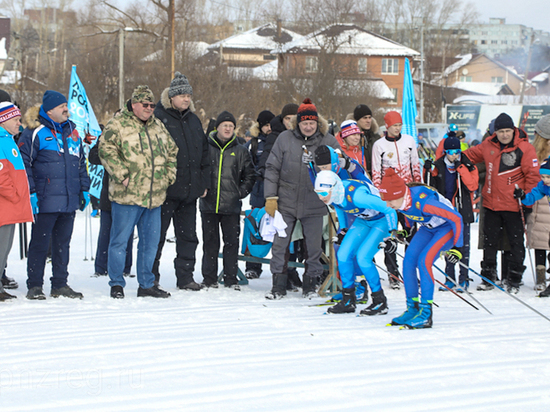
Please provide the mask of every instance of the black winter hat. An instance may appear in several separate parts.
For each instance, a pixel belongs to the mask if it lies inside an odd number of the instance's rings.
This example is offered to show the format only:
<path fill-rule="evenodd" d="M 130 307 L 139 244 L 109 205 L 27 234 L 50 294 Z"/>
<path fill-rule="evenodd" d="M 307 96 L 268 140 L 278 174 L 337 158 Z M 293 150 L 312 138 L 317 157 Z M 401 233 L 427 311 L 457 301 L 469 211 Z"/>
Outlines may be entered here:
<path fill-rule="evenodd" d="M 268 110 L 263 110 L 265 111 L 260 112 L 257 119 L 258 124 L 260 129 L 267 124 L 269 124 L 271 121 L 275 116 L 272 112 Z"/>
<path fill-rule="evenodd" d="M 186 76 L 179 72 L 176 72 L 174 79 L 172 79 L 168 93 L 169 98 L 179 95 L 187 94 L 191 95 L 193 94 L 193 90 Z"/>
<path fill-rule="evenodd" d="M 298 105 L 294 103 L 287 103 L 283 108 L 281 113 L 281 117 L 283 118 L 289 115 L 296 115 L 298 110 Z"/>
<path fill-rule="evenodd" d="M 453 132 L 449 132 L 449 133 L 453 133 L 453 135 L 449 135 L 444 141 L 444 150 L 448 150 L 461 149 L 461 143 L 460 141 Z"/>
<path fill-rule="evenodd" d="M 216 120 L 215 126 L 216 128 L 217 129 L 220 124 L 227 121 L 232 122 L 236 127 L 236 121 L 235 117 L 232 114 L 227 111 L 222 111 L 224 112 L 220 113 Z"/>
<path fill-rule="evenodd" d="M 501 113 L 495 120 L 494 127 L 495 132 L 502 129 L 514 129 L 514 124 L 512 119 L 509 115 L 505 113 Z"/>
<path fill-rule="evenodd" d="M 367 105 L 361 104 L 354 109 L 353 115 L 355 120 L 357 121 L 362 118 L 368 115 L 372 116 L 372 111 Z"/>
<path fill-rule="evenodd" d="M 331 152 L 327 145 L 321 145 L 316 149 L 314 154 L 315 156 L 315 163 L 317 166 L 331 164 Z"/>
<path fill-rule="evenodd" d="M 11 97 L 7 92 L 1 89 L 0 90 L 0 103 L 3 102 L 12 102 Z"/>

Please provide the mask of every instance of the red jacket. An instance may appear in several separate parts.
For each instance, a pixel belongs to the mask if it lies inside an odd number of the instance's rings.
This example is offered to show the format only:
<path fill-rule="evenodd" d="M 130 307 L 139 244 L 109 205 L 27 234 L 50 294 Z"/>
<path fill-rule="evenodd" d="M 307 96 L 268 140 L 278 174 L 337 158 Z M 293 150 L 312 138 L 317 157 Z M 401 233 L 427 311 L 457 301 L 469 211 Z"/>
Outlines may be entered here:
<path fill-rule="evenodd" d="M 486 166 L 486 178 L 482 194 L 483 206 L 494 211 L 519 211 L 519 202 L 513 195 L 516 184 L 526 192 L 534 188 L 540 180 L 538 162 L 535 149 L 528 141 L 526 133 L 514 127 L 514 139 L 502 149 L 495 133 L 480 144 L 468 149 L 463 153 L 474 163 L 484 162 Z"/>
<path fill-rule="evenodd" d="M 356 160 L 366 171 L 367 169 L 367 164 L 366 159 L 363 152 L 363 148 L 361 145 L 355 146 L 348 146 L 344 140 L 341 136 L 341 132 L 338 132 L 335 137 L 340 145 L 341 149 L 346 155 L 352 159 Z"/>

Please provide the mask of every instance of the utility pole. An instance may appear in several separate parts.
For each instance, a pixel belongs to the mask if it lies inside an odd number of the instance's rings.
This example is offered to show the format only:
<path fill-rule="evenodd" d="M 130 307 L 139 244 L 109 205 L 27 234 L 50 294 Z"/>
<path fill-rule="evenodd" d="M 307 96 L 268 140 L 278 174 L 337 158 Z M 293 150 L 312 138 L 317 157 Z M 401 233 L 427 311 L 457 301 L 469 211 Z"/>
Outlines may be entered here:
<path fill-rule="evenodd" d="M 533 33 L 532 33 L 529 45 L 528 56 L 526 67 L 523 79 L 522 87 L 519 102 L 520 105 L 522 105 L 525 91 L 527 78 L 529 73 L 530 63 L 532 55 L 532 46 L 534 42 L 535 38 L 535 34 Z"/>
<path fill-rule="evenodd" d="M 170 0 L 170 27 L 171 49 L 171 79 L 173 79 L 175 74 L 175 18 L 175 0 Z"/>
<path fill-rule="evenodd" d="M 119 108 L 122 108 L 124 104 L 124 36 L 125 28 L 121 28 L 119 31 Z"/>

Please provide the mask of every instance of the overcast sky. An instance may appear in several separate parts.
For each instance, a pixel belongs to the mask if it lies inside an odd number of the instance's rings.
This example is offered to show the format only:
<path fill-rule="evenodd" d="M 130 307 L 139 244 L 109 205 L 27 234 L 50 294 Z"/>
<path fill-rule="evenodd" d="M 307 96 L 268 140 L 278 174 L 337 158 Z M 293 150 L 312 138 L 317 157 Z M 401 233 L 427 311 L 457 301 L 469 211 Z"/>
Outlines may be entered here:
<path fill-rule="evenodd" d="M 480 23 L 488 23 L 490 17 L 506 18 L 506 24 L 522 24 L 526 26 L 541 30 L 550 31 L 550 12 L 548 8 L 550 0 L 463 0 L 465 3 L 472 2 L 480 13 Z M 238 7 L 240 0 L 215 0 L 218 4 L 222 3 L 232 4 Z M 135 0 L 111 0 L 116 4 L 124 6 L 135 2 Z M 286 0 L 281 0 L 282 4 Z"/>
<path fill-rule="evenodd" d="M 480 13 L 480 23 L 488 22 L 490 17 L 506 18 L 506 24 L 522 24 L 526 26 L 541 30 L 550 31 L 550 12 L 548 6 L 550 2 L 547 0 L 483 0 L 474 2 L 477 9 Z"/>

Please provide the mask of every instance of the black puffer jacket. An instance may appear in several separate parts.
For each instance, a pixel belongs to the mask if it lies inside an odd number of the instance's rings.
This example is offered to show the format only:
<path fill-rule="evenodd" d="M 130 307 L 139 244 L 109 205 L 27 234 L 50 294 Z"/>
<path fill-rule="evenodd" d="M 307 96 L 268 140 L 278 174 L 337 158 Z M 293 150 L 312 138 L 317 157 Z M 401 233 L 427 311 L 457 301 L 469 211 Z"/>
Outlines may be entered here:
<path fill-rule="evenodd" d="M 249 152 L 247 148 L 237 142 L 235 134 L 232 139 L 224 145 L 217 137 L 217 131 L 212 131 L 208 137 L 210 162 L 212 171 L 211 176 L 210 189 L 206 197 L 200 199 L 200 208 L 201 212 L 224 214 L 239 214 L 242 206 L 241 199 L 247 196 L 251 191 L 256 179 L 256 172 Z"/>
<path fill-rule="evenodd" d="M 177 157 L 177 174 L 175 183 L 167 189 L 167 198 L 177 199 L 190 202 L 194 201 L 202 195 L 205 189 L 210 189 L 210 161 L 208 153 L 208 143 L 199 118 L 192 112 L 193 106 L 183 112 L 172 108 L 168 93 L 168 87 L 161 93 L 161 98 L 154 111 L 155 116 L 162 121 L 179 149 Z"/>

